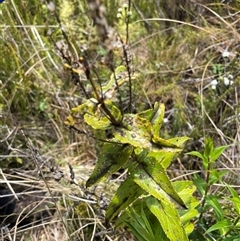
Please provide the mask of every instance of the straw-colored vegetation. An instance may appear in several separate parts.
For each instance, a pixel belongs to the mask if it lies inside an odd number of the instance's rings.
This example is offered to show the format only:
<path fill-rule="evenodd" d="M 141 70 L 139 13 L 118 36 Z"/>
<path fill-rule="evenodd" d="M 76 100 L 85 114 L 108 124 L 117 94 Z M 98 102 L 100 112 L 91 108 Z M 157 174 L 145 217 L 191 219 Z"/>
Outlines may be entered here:
<path fill-rule="evenodd" d="M 239 73 L 240 5 L 239 1 L 189 1 L 181 0 L 169 1 L 119 0 L 93 1 L 75 0 L 37 1 L 5 0 L 0 6 L 0 172 L 0 201 L 3 197 L 1 190 L 8 190 L 16 201 L 13 217 L 9 221 L 12 225 L 1 224 L 0 240 L 106 240 L 113 241 L 147 240 L 137 235 L 129 224 L 115 228 L 115 221 L 105 223 L 106 211 L 111 199 L 119 186 L 128 176 L 123 166 L 115 175 L 87 189 L 85 185 L 92 172 L 103 147 L 102 141 L 108 134 L 90 128 L 73 108 L 85 102 L 88 95 L 97 99 L 95 94 L 102 91 L 113 72 L 118 67 L 125 66 L 120 87 L 121 101 L 114 99 L 114 103 L 124 113 L 137 113 L 153 108 L 155 102 L 164 103 L 165 113 L 161 130 L 161 138 L 168 139 L 185 135 L 190 138 L 182 152 L 167 170 L 171 182 L 182 180 L 191 180 L 196 187 L 195 197 L 199 203 L 189 225 L 189 240 L 239 240 L 240 213 L 239 182 L 240 124 L 240 77 Z M 95 92 L 86 74 L 86 58 L 99 89 Z M 92 13 L 90 5 L 102 1 L 101 12 Z M 98 14 L 110 33 L 108 37 L 95 18 Z M 174 240 L 162 233 L 162 240 Z M 72 128 L 76 121 L 77 117 L 77 130 Z M 130 77 L 132 88 L 128 86 Z M 70 112 L 74 116 L 71 120 Z"/>

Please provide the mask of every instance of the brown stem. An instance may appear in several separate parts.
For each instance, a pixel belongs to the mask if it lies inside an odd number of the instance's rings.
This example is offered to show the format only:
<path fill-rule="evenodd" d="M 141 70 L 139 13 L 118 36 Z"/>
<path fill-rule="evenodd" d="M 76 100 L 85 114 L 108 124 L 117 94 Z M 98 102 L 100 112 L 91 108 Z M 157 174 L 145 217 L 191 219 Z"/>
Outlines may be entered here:
<path fill-rule="evenodd" d="M 97 100 L 101 107 L 101 108 L 106 115 L 109 119 L 113 125 L 118 126 L 122 125 L 121 124 L 121 122 L 117 121 L 113 115 L 112 115 L 110 110 L 109 110 L 105 104 L 103 97 L 101 96 L 100 95 L 94 82 L 91 76 L 89 63 L 88 62 L 85 57 L 83 60 L 83 62 L 85 69 L 85 74 L 87 78 L 90 82 L 94 92 Z"/>

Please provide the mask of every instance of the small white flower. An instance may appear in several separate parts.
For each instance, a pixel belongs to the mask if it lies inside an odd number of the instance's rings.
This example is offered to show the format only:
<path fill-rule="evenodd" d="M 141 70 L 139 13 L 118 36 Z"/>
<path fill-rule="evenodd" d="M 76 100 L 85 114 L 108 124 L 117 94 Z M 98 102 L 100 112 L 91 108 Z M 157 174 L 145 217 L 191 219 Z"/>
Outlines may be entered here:
<path fill-rule="evenodd" d="M 163 121 L 164 123 L 168 123 L 169 122 L 168 118 L 164 118 Z"/>
<path fill-rule="evenodd" d="M 128 4 L 124 3 L 126 4 L 123 4 L 123 8 L 127 9 L 128 8 Z"/>
<path fill-rule="evenodd" d="M 225 51 L 222 52 L 222 57 L 225 58 L 229 57 L 230 53 L 231 52 L 229 52 L 225 50 Z"/>
<path fill-rule="evenodd" d="M 122 14 L 121 13 L 117 13 L 117 17 L 119 20 L 122 16 Z"/>
<path fill-rule="evenodd" d="M 218 83 L 219 82 L 215 79 L 213 80 L 212 80 L 210 84 L 213 85 L 217 85 Z"/>
<path fill-rule="evenodd" d="M 122 13 L 122 8 L 118 8 L 118 12 L 121 13 Z"/>
<path fill-rule="evenodd" d="M 233 75 L 229 74 L 228 77 L 228 78 L 232 80 L 233 79 Z"/>
<path fill-rule="evenodd" d="M 229 78 L 225 77 L 224 76 L 223 81 L 226 86 L 229 86 L 230 82 Z"/>
<path fill-rule="evenodd" d="M 210 84 L 212 89 L 214 89 L 215 90 L 218 83 L 219 82 L 215 79 L 213 80 L 212 80 Z"/>
<path fill-rule="evenodd" d="M 132 12 L 130 11 L 128 11 L 127 15 L 130 16 L 132 15 Z"/>
<path fill-rule="evenodd" d="M 216 89 L 216 85 L 212 85 L 211 89 L 212 88 L 214 91 Z"/>

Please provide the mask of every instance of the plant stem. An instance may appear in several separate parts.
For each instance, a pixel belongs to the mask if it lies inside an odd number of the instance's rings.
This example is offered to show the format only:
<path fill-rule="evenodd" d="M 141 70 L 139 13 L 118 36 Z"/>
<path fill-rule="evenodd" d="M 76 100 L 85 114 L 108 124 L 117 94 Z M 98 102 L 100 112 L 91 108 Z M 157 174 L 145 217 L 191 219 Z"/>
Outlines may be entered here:
<path fill-rule="evenodd" d="M 206 181 L 207 185 L 204 193 L 203 200 L 201 204 L 202 209 L 204 208 L 206 201 L 206 197 L 210 188 L 209 181 L 210 177 L 210 173 L 211 167 L 210 159 L 208 157 L 208 164 L 206 172 Z M 202 211 L 199 217 L 198 222 L 200 222 L 200 220 L 201 220 L 204 213 L 203 211 Z"/>
<path fill-rule="evenodd" d="M 85 69 L 85 74 L 88 80 L 89 80 L 92 87 L 95 95 L 98 102 L 98 103 L 106 116 L 110 119 L 111 123 L 115 126 L 120 126 L 121 124 L 121 122 L 117 121 L 105 104 L 103 97 L 101 96 L 100 95 L 94 82 L 92 78 L 90 70 L 90 66 L 86 58 L 85 59 L 84 57 L 83 62 Z"/>

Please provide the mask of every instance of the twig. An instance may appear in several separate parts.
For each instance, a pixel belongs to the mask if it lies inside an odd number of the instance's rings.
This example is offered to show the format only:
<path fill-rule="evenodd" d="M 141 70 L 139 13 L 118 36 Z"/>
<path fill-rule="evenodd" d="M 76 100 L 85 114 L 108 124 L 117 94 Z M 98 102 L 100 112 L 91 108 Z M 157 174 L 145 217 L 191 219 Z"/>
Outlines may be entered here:
<path fill-rule="evenodd" d="M 5 181 L 5 182 L 11 191 L 15 198 L 15 199 L 19 201 L 19 200 L 15 192 L 8 181 L 3 172 L 1 168 L 0 169 L 0 173 L 3 178 Z"/>
<path fill-rule="evenodd" d="M 23 131 L 23 129 L 21 132 L 23 136 L 30 151 L 36 166 L 37 166 L 39 172 L 40 172 L 46 187 L 55 205 L 57 211 L 65 229 L 67 233 L 69 239 L 70 236 L 66 225 L 64 221 L 62 216 L 55 199 L 54 198 L 51 190 L 49 186 L 44 177 L 43 173 L 41 169 L 41 166 L 39 164 L 39 160 L 42 164 L 42 160 L 44 164 L 44 162 L 42 158 L 35 147 L 33 145 L 30 139 L 28 139 Z"/>

